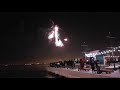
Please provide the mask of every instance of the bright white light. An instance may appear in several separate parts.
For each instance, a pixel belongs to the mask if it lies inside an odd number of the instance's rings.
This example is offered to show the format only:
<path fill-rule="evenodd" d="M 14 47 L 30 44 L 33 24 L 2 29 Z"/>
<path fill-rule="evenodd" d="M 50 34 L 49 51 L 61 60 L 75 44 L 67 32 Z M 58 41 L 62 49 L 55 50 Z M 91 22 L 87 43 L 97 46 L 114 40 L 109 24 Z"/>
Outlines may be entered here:
<path fill-rule="evenodd" d="M 59 40 L 55 42 L 55 45 L 59 47 L 60 47 L 64 46 L 61 40 Z"/>
<path fill-rule="evenodd" d="M 102 51 L 101 54 L 104 54 Z"/>
<path fill-rule="evenodd" d="M 57 47 L 61 47 L 64 46 L 59 36 L 59 31 L 58 33 L 59 29 L 57 25 L 55 25 L 52 31 L 49 33 L 48 38 L 50 40 L 54 38 L 55 42 L 54 42 Z"/>
<path fill-rule="evenodd" d="M 51 31 L 49 34 L 48 39 L 50 39 L 54 38 L 54 31 Z"/>
<path fill-rule="evenodd" d="M 108 50 L 108 52 L 113 52 L 113 50 Z"/>
<path fill-rule="evenodd" d="M 98 55 L 96 52 L 95 55 Z"/>
<path fill-rule="evenodd" d="M 110 51 L 106 50 L 107 53 L 110 53 L 108 52 Z"/>
<path fill-rule="evenodd" d="M 59 41 L 58 40 L 59 34 L 58 33 L 58 29 L 59 28 L 55 27 L 55 42 Z"/>
<path fill-rule="evenodd" d="M 117 51 L 120 52 L 120 50 Z"/>
<path fill-rule="evenodd" d="M 64 46 L 62 42 L 59 37 L 58 28 L 59 27 L 55 26 L 55 44 L 57 47 L 61 47 Z"/>
<path fill-rule="evenodd" d="M 66 39 L 65 37 L 64 41 L 68 41 L 67 37 Z"/>
<path fill-rule="evenodd" d="M 86 57 L 93 57 L 97 56 L 93 53 L 88 53 L 90 54 L 85 54 Z"/>
<path fill-rule="evenodd" d="M 57 25 L 55 27 L 56 32 L 57 30 L 58 32 L 58 28 L 59 29 Z"/>
<path fill-rule="evenodd" d="M 103 51 L 104 54 L 107 54 L 105 53 L 107 52 Z"/>
<path fill-rule="evenodd" d="M 89 54 L 85 54 L 86 57 L 91 57 L 91 55 Z"/>

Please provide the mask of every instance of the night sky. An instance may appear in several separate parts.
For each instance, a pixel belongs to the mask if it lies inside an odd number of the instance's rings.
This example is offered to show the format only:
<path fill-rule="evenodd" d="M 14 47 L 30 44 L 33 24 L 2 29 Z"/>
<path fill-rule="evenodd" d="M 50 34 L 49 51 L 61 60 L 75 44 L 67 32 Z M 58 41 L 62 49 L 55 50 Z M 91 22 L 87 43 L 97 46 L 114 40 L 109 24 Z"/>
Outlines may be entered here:
<path fill-rule="evenodd" d="M 110 31 L 112 36 L 118 37 L 114 40 L 114 46 L 120 45 L 119 44 L 120 32 L 118 32 L 120 29 L 120 12 L 0 12 L 0 32 L 1 30 L 0 36 L 0 40 L 1 44 L 0 49 L 0 53 L 1 60 L 0 58 L 0 63 L 23 62 L 24 62 L 24 59 L 30 57 L 28 58 L 38 57 L 40 62 L 41 61 L 46 60 L 44 61 L 51 60 L 60 58 L 63 59 L 77 57 L 81 57 L 81 44 L 84 40 L 88 45 L 90 50 L 97 50 L 95 49 L 105 50 L 108 45 L 109 47 L 109 44 L 108 40 L 104 37 L 109 34 L 107 33 Z M 52 19 L 62 30 L 63 36 L 69 37 L 68 38 L 68 42 L 65 42 L 65 47 L 61 48 L 56 48 L 54 45 L 50 44 L 47 38 L 47 34 L 46 33 L 51 24 L 49 19 Z"/>

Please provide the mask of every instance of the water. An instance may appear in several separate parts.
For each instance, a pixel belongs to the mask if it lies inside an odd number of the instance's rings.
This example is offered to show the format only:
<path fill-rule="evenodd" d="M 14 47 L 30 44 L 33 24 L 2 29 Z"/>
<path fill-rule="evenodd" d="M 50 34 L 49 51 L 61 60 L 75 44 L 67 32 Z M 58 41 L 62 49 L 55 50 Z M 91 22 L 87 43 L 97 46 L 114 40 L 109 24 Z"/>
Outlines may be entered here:
<path fill-rule="evenodd" d="M 47 71 L 45 66 L 39 65 L 11 65 L 9 66 L 0 66 L 0 78 L 56 78 L 56 76 L 52 75 Z"/>

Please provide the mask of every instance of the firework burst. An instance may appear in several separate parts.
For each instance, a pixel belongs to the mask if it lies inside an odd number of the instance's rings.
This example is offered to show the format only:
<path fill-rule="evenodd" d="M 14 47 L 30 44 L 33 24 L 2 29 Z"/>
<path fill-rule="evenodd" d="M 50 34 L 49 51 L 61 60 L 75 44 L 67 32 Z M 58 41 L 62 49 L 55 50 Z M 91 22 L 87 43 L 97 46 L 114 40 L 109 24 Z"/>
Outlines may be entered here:
<path fill-rule="evenodd" d="M 54 41 L 55 46 L 58 47 L 63 47 L 64 45 L 60 37 L 59 31 L 59 27 L 56 25 L 54 25 L 52 29 L 48 34 L 48 38 L 50 41 Z"/>

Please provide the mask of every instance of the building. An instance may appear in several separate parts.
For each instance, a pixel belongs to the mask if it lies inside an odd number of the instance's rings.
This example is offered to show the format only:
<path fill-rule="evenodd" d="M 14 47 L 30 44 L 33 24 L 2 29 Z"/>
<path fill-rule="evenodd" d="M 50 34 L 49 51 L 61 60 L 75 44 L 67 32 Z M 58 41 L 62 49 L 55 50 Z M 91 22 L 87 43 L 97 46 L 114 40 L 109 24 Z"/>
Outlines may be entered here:
<path fill-rule="evenodd" d="M 108 61 L 109 62 L 112 62 L 113 60 L 117 62 L 120 62 L 119 58 L 120 60 L 120 54 L 118 50 L 114 51 L 114 53 L 113 55 L 113 51 L 109 50 L 110 51 L 105 50 L 107 51 L 93 50 L 95 51 L 91 51 L 85 54 L 86 58 L 89 60 L 91 56 L 92 58 L 93 56 L 94 60 L 99 60 L 100 64 L 102 64 L 106 65 Z"/>

